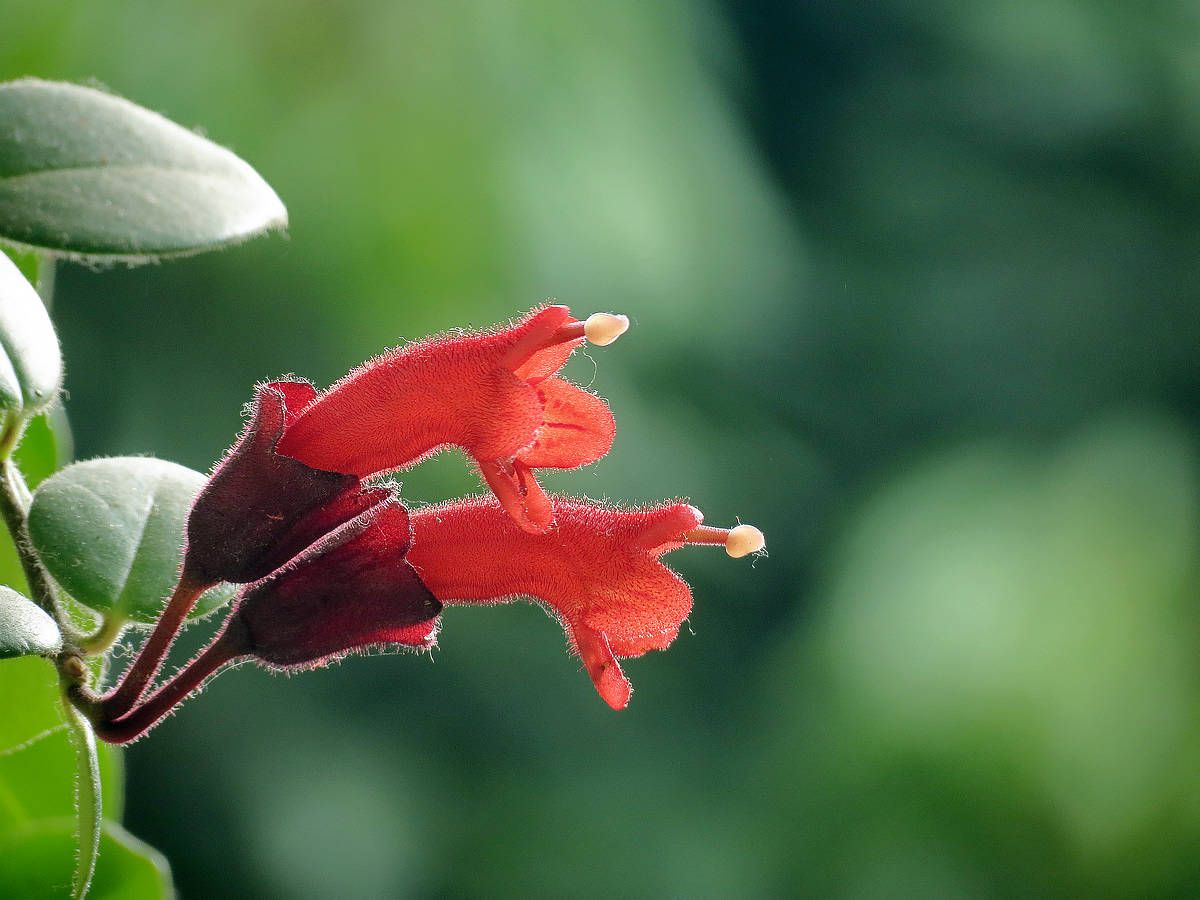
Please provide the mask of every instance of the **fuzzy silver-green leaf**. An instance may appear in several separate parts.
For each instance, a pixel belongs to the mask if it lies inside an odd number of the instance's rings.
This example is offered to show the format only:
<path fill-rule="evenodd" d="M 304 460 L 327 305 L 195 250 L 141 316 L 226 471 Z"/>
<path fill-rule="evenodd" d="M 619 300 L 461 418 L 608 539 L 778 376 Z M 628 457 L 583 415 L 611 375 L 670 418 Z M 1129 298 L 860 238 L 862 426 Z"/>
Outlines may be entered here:
<path fill-rule="evenodd" d="M 287 211 L 277 195 L 253 168 L 232 152 L 132 102 L 94 88 L 29 78 L 0 84 L 0 238 L 68 257 L 143 261 L 157 257 L 189 253 L 240 242 L 269 229 L 286 226 Z"/>
<path fill-rule="evenodd" d="M 146 624 L 155 621 L 174 585 L 180 567 L 186 516 L 193 500 L 205 482 L 204 475 L 174 463 L 146 457 L 117 457 L 79 462 L 56 472 L 35 490 L 29 517 L 29 532 L 32 543 L 50 574 L 78 601 L 94 609 Z M 226 585 L 207 592 L 198 603 L 194 615 L 201 615 L 230 600 L 232 589 Z"/>
<path fill-rule="evenodd" d="M 61 648 L 62 638 L 59 628 L 53 619 L 30 599 L 5 586 L 0 586 L 0 658 L 9 658 L 36 654 L 47 655 L 55 653 Z"/>
<path fill-rule="evenodd" d="M 34 413 L 47 407 L 57 398 L 63 374 L 61 353 L 56 333 L 40 297 L 12 260 L 0 252 L 0 411 Z"/>

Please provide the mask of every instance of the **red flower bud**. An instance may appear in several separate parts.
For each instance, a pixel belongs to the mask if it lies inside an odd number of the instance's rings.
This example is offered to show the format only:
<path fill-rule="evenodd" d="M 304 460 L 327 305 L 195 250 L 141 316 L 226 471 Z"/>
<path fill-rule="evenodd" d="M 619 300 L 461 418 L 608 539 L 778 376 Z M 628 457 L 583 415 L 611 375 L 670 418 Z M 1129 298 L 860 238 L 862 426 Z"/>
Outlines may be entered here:
<path fill-rule="evenodd" d="M 743 555 L 745 532 L 701 527 L 702 514 L 683 502 L 642 509 L 618 509 L 592 502 L 557 496 L 550 501 L 558 526 L 552 533 L 537 535 L 519 529 L 491 498 L 475 498 L 428 508 L 413 514 L 413 544 L 407 557 L 431 592 L 445 604 L 506 602 L 527 595 L 545 604 L 557 615 L 603 699 L 616 710 L 627 705 L 632 689 L 617 660 L 665 648 L 674 640 L 693 603 L 689 586 L 659 558 L 687 543 L 725 543 L 731 554 Z M 742 525 L 760 536 L 758 543 L 746 552 L 761 549 L 761 533 Z"/>
<path fill-rule="evenodd" d="M 366 476 L 411 466 L 445 446 L 456 445 L 475 458 L 488 485 L 514 520 L 528 532 L 544 532 L 553 525 L 553 509 L 531 470 L 538 468 L 576 468 L 601 458 L 611 446 L 616 427 L 607 405 L 598 397 L 554 375 L 587 336 L 598 343 L 610 343 L 628 324 L 624 318 L 599 314 L 584 322 L 573 319 L 565 306 L 537 309 L 516 325 L 485 332 L 448 335 L 419 341 L 375 358 L 349 374 L 304 409 L 280 439 L 278 451 L 317 469 Z"/>

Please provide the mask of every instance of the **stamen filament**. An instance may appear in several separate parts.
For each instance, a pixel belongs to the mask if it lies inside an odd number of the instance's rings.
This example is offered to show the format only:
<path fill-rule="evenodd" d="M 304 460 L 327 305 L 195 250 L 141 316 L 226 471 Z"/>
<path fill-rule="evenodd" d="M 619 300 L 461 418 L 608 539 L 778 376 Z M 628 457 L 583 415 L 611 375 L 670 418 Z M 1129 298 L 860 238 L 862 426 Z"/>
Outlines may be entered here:
<path fill-rule="evenodd" d="M 684 533 L 683 537 L 686 544 L 712 544 L 725 545 L 730 530 L 711 526 L 701 525 L 696 528 Z"/>
<path fill-rule="evenodd" d="M 550 337 L 547 341 L 545 345 L 547 347 L 580 339 L 586 337 L 585 329 L 587 324 L 582 321 L 573 321 L 559 327 Z"/>

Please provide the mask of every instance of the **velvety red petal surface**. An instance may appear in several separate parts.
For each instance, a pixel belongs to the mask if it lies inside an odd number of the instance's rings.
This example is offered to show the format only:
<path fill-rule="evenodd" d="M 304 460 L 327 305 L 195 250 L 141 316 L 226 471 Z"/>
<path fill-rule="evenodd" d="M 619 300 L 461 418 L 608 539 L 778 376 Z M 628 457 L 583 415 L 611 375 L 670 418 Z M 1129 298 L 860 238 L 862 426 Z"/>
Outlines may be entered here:
<path fill-rule="evenodd" d="M 627 706 L 632 693 L 632 686 L 622 669 L 605 634 L 577 625 L 568 628 L 568 634 L 599 694 L 612 709 L 619 710 Z"/>
<path fill-rule="evenodd" d="M 621 509 L 569 498 L 551 497 L 557 528 L 548 534 L 536 535 L 520 529 L 492 498 L 475 498 L 425 509 L 413 514 L 413 543 L 408 558 L 430 590 L 444 603 L 504 602 L 525 595 L 542 601 L 558 614 L 602 695 L 611 704 L 622 695 L 617 682 L 621 669 L 607 664 L 606 656 L 633 656 L 669 645 L 692 607 L 690 589 L 657 557 L 683 543 L 683 534 L 700 523 L 700 514 L 691 506 L 680 503 L 644 509 Z"/>
<path fill-rule="evenodd" d="M 436 345 L 407 349 L 373 360 L 334 387 L 290 428 L 279 450 L 313 467 L 351 473 L 361 477 L 407 467 L 444 445 L 458 445 L 479 458 L 510 458 L 530 441 L 541 421 L 541 407 L 532 388 L 467 342 L 457 346 L 448 341 Z"/>
<path fill-rule="evenodd" d="M 364 476 L 409 466 L 443 445 L 458 445 L 478 459 L 509 460 L 531 443 L 542 421 L 542 406 L 532 386 L 515 373 L 527 365 L 542 378 L 551 364 L 561 365 L 570 351 L 555 347 L 546 352 L 542 346 L 571 315 L 563 306 L 538 310 L 516 325 L 494 331 L 432 337 L 386 353 L 361 366 L 318 398 L 288 429 L 279 450 L 314 467 Z"/>
<path fill-rule="evenodd" d="M 501 330 L 507 346 L 500 363 L 524 380 L 536 381 L 558 370 L 570 355 L 571 351 L 580 345 L 581 339 L 562 344 L 553 343 L 556 332 L 563 326 L 576 321 L 571 315 L 568 307 L 559 304 L 533 309 L 519 322 Z"/>
<path fill-rule="evenodd" d="M 655 559 L 648 557 L 640 559 L 626 559 L 619 579 L 613 581 L 594 579 L 591 588 L 593 600 L 582 613 L 580 620 L 589 627 L 606 634 L 615 654 L 623 657 L 639 655 L 649 649 L 660 649 L 668 645 L 692 609 L 691 589 L 680 577 Z"/>
<path fill-rule="evenodd" d="M 551 530 L 554 524 L 553 510 L 549 498 L 531 469 L 520 459 L 511 461 L 478 460 L 480 472 L 502 508 L 522 530 L 534 534 L 542 534 Z"/>
<path fill-rule="evenodd" d="M 584 338 L 553 345 L 535 353 L 524 363 L 514 370 L 515 375 L 531 384 L 535 385 L 547 377 L 559 371 L 576 349 L 584 344 Z M 543 327 L 539 332 L 547 330 Z"/>
<path fill-rule="evenodd" d="M 558 377 L 548 377 L 534 387 L 538 401 L 542 406 L 542 422 L 531 445 L 519 453 L 518 458 L 529 467 L 574 468 L 594 462 L 608 453 L 615 436 L 615 420 L 608 406 L 601 398 Z"/>

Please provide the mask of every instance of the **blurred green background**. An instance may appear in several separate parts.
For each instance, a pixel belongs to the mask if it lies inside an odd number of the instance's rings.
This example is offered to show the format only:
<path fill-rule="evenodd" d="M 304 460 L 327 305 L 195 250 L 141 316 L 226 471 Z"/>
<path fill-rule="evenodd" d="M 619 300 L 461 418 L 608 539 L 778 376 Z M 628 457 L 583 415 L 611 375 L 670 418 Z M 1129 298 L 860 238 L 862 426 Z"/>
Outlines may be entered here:
<path fill-rule="evenodd" d="M 671 557 L 695 588 L 696 610 L 676 646 L 627 665 L 638 692 L 625 713 L 610 712 L 566 653 L 559 628 L 534 606 L 450 610 L 435 654 L 353 658 L 330 670 L 284 679 L 246 668 L 229 673 L 128 753 L 128 828 L 169 855 L 183 897 L 600 896 L 797 896 L 832 897 L 1181 896 L 1200 893 L 1200 310 L 1200 10 L 1187 0 L 956 2 L 390 2 L 0 2 L 0 76 L 95 80 L 230 147 L 254 164 L 290 206 L 291 232 L 223 253 L 134 270 L 61 268 L 56 300 L 78 456 L 148 452 L 205 470 L 232 440 L 254 381 L 294 371 L 326 384 L 381 348 L 443 328 L 497 322 L 552 296 L 576 309 L 626 311 L 636 326 L 618 345 L 572 361 L 572 374 L 611 400 L 620 428 L 613 454 L 588 471 L 546 476 L 551 488 L 632 501 L 687 495 L 717 525 L 742 517 L 767 531 L 770 557 L 751 562 L 696 548 Z M 404 477 L 413 501 L 439 500 L 478 489 L 461 458 L 448 454 Z"/>

